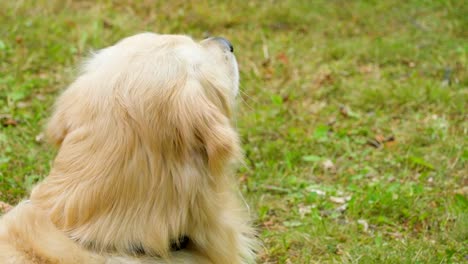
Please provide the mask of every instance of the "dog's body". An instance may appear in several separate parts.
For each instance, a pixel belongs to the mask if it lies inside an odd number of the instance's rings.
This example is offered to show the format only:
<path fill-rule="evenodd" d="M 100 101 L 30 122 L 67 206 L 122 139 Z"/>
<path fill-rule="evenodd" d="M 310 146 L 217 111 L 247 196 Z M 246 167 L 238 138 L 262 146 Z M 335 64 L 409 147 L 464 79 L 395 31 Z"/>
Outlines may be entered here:
<path fill-rule="evenodd" d="M 241 158 L 238 137 L 230 122 L 231 112 L 238 89 L 238 73 L 235 58 L 223 41 L 210 39 L 197 43 L 185 36 L 144 33 L 126 39 L 94 55 L 86 64 L 81 75 L 60 97 L 46 131 L 51 141 L 60 147 L 49 176 L 33 189 L 29 202 L 20 204 L 1 219 L 0 226 L 0 263 L 250 263 L 254 261 L 255 238 L 244 206 L 240 201 L 230 172 L 233 164 Z M 181 237 L 187 237 L 189 242 L 186 248 L 175 252 L 171 252 L 171 244 L 177 243 Z"/>

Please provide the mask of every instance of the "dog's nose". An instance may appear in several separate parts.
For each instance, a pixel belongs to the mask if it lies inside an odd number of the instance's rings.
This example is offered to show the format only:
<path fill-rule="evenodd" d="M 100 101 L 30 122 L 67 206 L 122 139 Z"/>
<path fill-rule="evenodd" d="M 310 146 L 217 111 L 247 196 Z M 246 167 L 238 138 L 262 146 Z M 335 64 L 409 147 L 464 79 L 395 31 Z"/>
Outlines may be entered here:
<path fill-rule="evenodd" d="M 229 41 L 226 39 L 222 37 L 212 37 L 211 39 L 219 42 L 220 43 L 221 43 L 228 48 L 230 52 L 234 52 L 234 50 L 233 46 L 230 41 Z"/>

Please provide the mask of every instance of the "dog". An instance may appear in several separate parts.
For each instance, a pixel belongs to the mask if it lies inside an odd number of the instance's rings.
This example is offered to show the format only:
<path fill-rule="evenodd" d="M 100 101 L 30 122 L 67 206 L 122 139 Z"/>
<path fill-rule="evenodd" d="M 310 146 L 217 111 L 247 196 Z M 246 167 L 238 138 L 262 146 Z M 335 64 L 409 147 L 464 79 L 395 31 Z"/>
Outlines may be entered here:
<path fill-rule="evenodd" d="M 0 219 L 0 263 L 147 263 L 208 263 L 221 264 L 254 263 L 258 244 L 247 208 L 240 196 L 233 175 L 235 167 L 243 159 L 239 139 L 233 125 L 233 113 L 239 88 L 238 68 L 231 43 L 224 38 L 214 37 L 197 42 L 188 36 L 142 33 L 124 39 L 91 55 L 84 63 L 76 80 L 59 96 L 45 132 L 50 142 L 58 147 L 58 151 L 48 176 L 32 190 L 29 200 L 22 202 Z"/>

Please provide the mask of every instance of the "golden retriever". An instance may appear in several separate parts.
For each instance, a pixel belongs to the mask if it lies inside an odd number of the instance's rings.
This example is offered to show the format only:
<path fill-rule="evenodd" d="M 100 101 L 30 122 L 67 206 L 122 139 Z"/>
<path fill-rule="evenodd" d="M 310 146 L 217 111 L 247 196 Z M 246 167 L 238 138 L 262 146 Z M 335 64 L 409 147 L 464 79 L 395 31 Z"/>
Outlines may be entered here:
<path fill-rule="evenodd" d="M 0 263 L 210 263 L 219 264 L 255 262 L 256 239 L 246 207 L 238 193 L 233 175 L 234 166 L 242 157 L 237 133 L 233 127 L 231 117 L 238 89 L 239 75 L 236 61 L 231 44 L 224 38 L 210 38 L 197 43 L 188 36 L 142 33 L 125 39 L 92 55 L 84 64 L 78 78 L 59 97 L 45 133 L 59 148 L 49 175 L 33 189 L 29 200 L 18 205 L 0 219 Z"/>

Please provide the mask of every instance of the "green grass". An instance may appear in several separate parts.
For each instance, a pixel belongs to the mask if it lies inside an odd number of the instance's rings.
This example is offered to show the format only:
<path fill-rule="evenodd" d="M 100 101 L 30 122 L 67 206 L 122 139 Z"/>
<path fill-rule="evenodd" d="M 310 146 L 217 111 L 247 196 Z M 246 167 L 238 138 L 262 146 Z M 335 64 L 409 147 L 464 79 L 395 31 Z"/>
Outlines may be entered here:
<path fill-rule="evenodd" d="M 248 164 L 238 172 L 240 184 L 256 221 L 264 247 L 259 256 L 259 263 L 466 263 L 468 256 L 468 122 L 467 118 L 468 86 L 468 6 L 465 1 L 348 1 L 340 0 L 318 1 L 157 1 L 75 1 L 20 1 L 6 0 L 0 2 L 0 170 L 0 200 L 14 203 L 25 197 L 31 186 L 47 174 L 54 152 L 50 146 L 36 141 L 57 95 L 75 77 L 75 65 L 91 50 L 111 45 L 121 38 L 142 31 L 188 34 L 199 39 L 209 35 L 225 36 L 233 42 L 240 65 L 243 93 L 237 120 Z"/>

